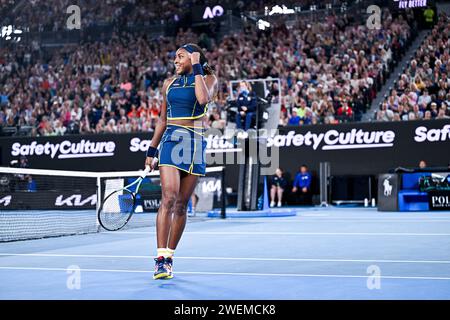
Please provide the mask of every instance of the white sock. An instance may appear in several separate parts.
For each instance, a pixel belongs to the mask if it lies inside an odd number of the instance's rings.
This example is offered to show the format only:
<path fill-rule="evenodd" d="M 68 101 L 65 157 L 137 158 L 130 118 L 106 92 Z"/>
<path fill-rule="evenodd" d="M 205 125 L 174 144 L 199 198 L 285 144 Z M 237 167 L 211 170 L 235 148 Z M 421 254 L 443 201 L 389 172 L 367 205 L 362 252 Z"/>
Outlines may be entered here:
<path fill-rule="evenodd" d="M 168 256 L 167 257 L 173 258 L 175 251 L 175 249 L 173 249 L 167 248 L 166 251 Z"/>
<path fill-rule="evenodd" d="M 170 255 L 169 254 L 167 250 L 167 248 L 157 248 L 157 257 L 159 257 L 164 256 L 162 257 L 166 258 Z"/>

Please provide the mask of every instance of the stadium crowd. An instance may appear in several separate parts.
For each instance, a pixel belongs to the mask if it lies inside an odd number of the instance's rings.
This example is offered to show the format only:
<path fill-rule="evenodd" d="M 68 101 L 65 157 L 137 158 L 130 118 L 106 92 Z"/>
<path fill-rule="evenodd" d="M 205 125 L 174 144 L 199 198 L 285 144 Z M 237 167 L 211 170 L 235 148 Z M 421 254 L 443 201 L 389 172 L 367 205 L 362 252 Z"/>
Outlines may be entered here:
<path fill-rule="evenodd" d="M 197 6 L 217 5 L 217 1 L 205 0 L 180 0 L 174 1 L 142 0 L 108 0 L 104 1 L 86 0 L 54 0 L 50 1 L 40 0 L 19 1 L 7 0 L 0 0 L 0 10 L 13 8 L 19 6 L 16 12 L 9 11 L 2 16 L 3 22 L 11 23 L 22 27 L 26 26 L 31 32 L 58 31 L 64 30 L 66 21 L 68 17 L 67 8 L 72 5 L 77 5 L 81 10 L 82 25 L 86 27 L 97 25 L 107 25 L 114 24 L 126 26 L 159 24 L 164 23 L 176 23 L 182 20 L 187 20 L 191 19 L 190 8 Z M 219 3 L 226 10 L 230 9 L 237 14 L 243 11 L 261 11 L 266 6 L 272 6 L 278 3 L 274 0 L 250 0 L 242 1 L 224 0 Z M 288 0 L 283 3 L 289 6 L 309 7 L 314 1 L 310 0 Z M 344 0 L 334 0 L 333 4 L 341 4 Z"/>
<path fill-rule="evenodd" d="M 450 79 L 448 75 L 450 74 L 450 18 L 444 14 L 441 14 L 437 23 L 429 35 L 422 44 L 396 83 L 395 87 L 391 91 L 389 96 L 383 102 L 376 116 L 377 120 L 384 121 L 417 120 L 422 119 L 426 120 L 433 119 L 450 119 Z"/>
<path fill-rule="evenodd" d="M 85 0 L 55 0 L 51 1 L 35 0 L 26 1 L 14 12 L 10 12 L 3 18 L 7 23 L 11 23 L 18 27 L 26 27 L 31 32 L 43 32 L 60 31 L 65 29 L 67 20 L 69 16 L 66 10 L 72 5 L 76 5 L 80 8 L 81 24 L 85 27 L 96 25 L 104 25 L 124 22 L 123 21 L 125 15 L 133 13 L 134 17 L 139 10 L 133 10 L 133 5 L 137 0 L 109 0 L 105 1 Z M 147 11 L 147 18 L 151 18 L 157 15 L 157 8 L 166 9 L 165 5 L 155 5 L 156 1 L 147 1 L 153 9 Z"/>
<path fill-rule="evenodd" d="M 255 25 L 248 25 L 242 32 L 228 35 L 219 40 L 211 38 L 204 34 L 198 35 L 190 30 L 180 30 L 175 38 L 162 37 L 149 38 L 145 35 L 124 33 L 116 34 L 107 42 L 83 43 L 76 47 L 67 47 L 54 51 L 48 61 L 43 62 L 30 46 L 13 51 L 7 48 L 0 48 L 0 127 L 28 127 L 31 135 L 58 135 L 72 133 L 87 133 L 152 131 L 159 113 L 162 96 L 160 91 L 164 79 L 172 75 L 175 50 L 182 44 L 195 41 L 208 50 L 207 56 L 219 79 L 221 87 L 217 100 L 209 105 L 208 126 L 219 128 L 226 124 L 224 110 L 228 96 L 227 81 L 232 79 L 273 77 L 281 79 L 281 89 L 274 85 L 271 89 L 275 98 L 280 90 L 282 95 L 280 125 L 297 125 L 358 120 L 376 94 L 395 60 L 401 55 L 411 38 L 411 18 L 401 16 L 394 18 L 385 10 L 382 30 L 370 30 L 364 25 L 355 24 L 345 16 L 329 16 L 321 22 L 310 23 L 299 20 L 295 25 L 277 24 L 267 31 L 258 30 Z"/>

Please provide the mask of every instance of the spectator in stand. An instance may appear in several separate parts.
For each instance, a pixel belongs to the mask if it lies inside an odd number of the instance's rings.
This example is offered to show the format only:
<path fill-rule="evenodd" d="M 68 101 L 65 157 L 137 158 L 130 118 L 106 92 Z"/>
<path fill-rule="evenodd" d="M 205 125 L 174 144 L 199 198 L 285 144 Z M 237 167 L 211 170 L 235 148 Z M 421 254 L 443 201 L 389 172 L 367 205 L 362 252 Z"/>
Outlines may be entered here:
<path fill-rule="evenodd" d="M 280 77 L 281 83 L 269 86 L 275 102 L 280 94 L 289 118 L 292 105 L 300 109 L 301 123 L 338 123 L 339 119 L 334 112 L 341 106 L 333 101 L 334 97 L 345 96 L 357 119 L 374 98 L 376 88 L 384 79 L 384 74 L 393 59 L 397 59 L 411 36 L 409 23 L 403 17 L 393 18 L 388 10 L 383 10 L 383 28 L 379 30 L 368 30 L 364 22 L 352 21 L 346 16 L 333 14 L 320 21 L 298 21 L 291 26 L 283 22 L 276 23 L 268 30 L 261 32 L 256 26 L 248 25 L 240 32 L 226 35 L 221 39 L 211 39 L 207 33 L 199 36 L 189 29 L 180 29 L 174 39 L 165 37 L 152 38 L 138 33 L 115 32 L 104 42 L 85 42 L 73 47 L 66 47 L 50 51 L 46 63 L 42 63 L 39 45 L 0 49 L 0 85 L 2 126 L 16 126 L 19 122 L 32 126 L 31 132 L 51 134 L 60 120 L 68 133 L 92 133 L 99 123 L 104 129 L 111 124 L 118 131 L 137 130 L 153 131 L 155 120 L 138 112 L 143 99 L 151 102 L 155 97 L 159 106 L 162 98 L 161 89 L 163 80 L 173 67 L 173 55 L 178 45 L 188 42 L 198 42 L 216 49 L 208 52 L 210 64 L 217 67 L 217 74 L 223 84 L 232 79 Z M 174 22 L 175 16 L 182 20 L 182 12 L 189 2 L 182 0 L 178 6 L 169 0 L 157 6 L 155 1 L 121 0 L 106 3 L 87 0 L 83 7 L 86 13 L 81 25 L 94 25 L 98 23 L 114 23 L 118 26 L 123 25 L 148 24 L 154 21 Z M 70 1 L 58 0 L 50 5 L 43 1 L 24 2 L 17 21 L 26 21 L 31 30 L 62 30 L 66 17 L 64 9 Z M 60 118 L 61 108 L 52 109 L 54 100 L 60 106 L 69 101 L 70 112 L 78 106 L 77 116 Z M 446 85 L 436 85 L 432 92 L 430 79 L 421 73 L 421 79 L 433 96 Z M 442 63 L 436 62 L 440 70 L 448 69 L 448 58 L 445 53 L 438 56 Z M 137 117 L 128 118 L 133 104 L 138 108 Z M 22 117 L 21 112 L 39 103 L 39 107 Z M 45 128 L 37 126 L 45 115 L 47 119 Z M 427 67 L 433 72 L 434 62 L 430 60 Z M 220 92 L 218 101 L 224 101 L 225 92 Z M 257 0 L 248 6 L 258 8 Z M 419 91 L 422 83 L 418 81 L 416 86 Z M 44 23 L 40 16 L 49 17 Z M 289 122 L 281 119 L 281 126 Z M 420 62 L 416 67 L 419 74 Z"/>
<path fill-rule="evenodd" d="M 423 11 L 423 15 L 425 19 L 425 24 L 430 30 L 433 26 L 434 22 L 435 12 L 431 6 L 428 6 L 426 10 Z"/>
<path fill-rule="evenodd" d="M 290 118 L 288 119 L 286 112 L 282 111 L 280 113 L 279 126 L 285 126 L 289 124 Z"/>
<path fill-rule="evenodd" d="M 210 128 L 219 129 L 224 129 L 226 125 L 226 121 L 225 120 L 220 118 L 220 115 L 215 107 L 210 114 L 209 119 L 209 126 Z"/>
<path fill-rule="evenodd" d="M 429 94 L 427 89 L 426 88 L 423 92 L 423 93 L 419 98 L 418 104 L 424 109 L 426 109 L 429 104 L 430 104 L 431 100 L 431 98 Z"/>
<path fill-rule="evenodd" d="M 304 163 L 300 168 L 299 172 L 296 174 L 295 179 L 293 185 L 292 193 L 294 194 L 296 199 L 296 203 L 304 205 L 312 205 L 312 195 L 311 188 L 312 176 L 310 172 L 309 173 L 308 168 Z"/>
<path fill-rule="evenodd" d="M 300 119 L 300 124 L 303 125 L 308 125 L 312 124 L 313 118 L 313 116 L 311 110 L 308 109 L 305 113 L 305 115 L 304 117 Z"/>
<path fill-rule="evenodd" d="M 344 101 L 337 111 L 337 116 L 341 118 L 344 121 L 349 121 L 353 119 L 353 111 L 351 107 L 349 106 L 348 102 Z"/>
<path fill-rule="evenodd" d="M 450 119 L 450 116 L 448 116 L 446 115 L 447 109 L 445 108 L 441 108 L 440 110 L 439 108 L 438 114 L 436 118 L 437 119 Z"/>
<path fill-rule="evenodd" d="M 425 169 L 427 166 L 427 164 L 425 160 L 421 160 L 419 163 L 419 168 L 421 169 Z"/>
<path fill-rule="evenodd" d="M 298 116 L 297 110 L 298 110 L 297 108 L 293 108 L 291 117 L 289 119 L 287 124 L 291 126 L 298 126 L 300 124 L 300 120 L 301 120 L 300 116 Z"/>
<path fill-rule="evenodd" d="M 27 192 L 36 192 L 37 190 L 37 186 L 36 181 L 31 177 L 33 176 L 29 175 L 27 177 Z"/>
<path fill-rule="evenodd" d="M 436 118 L 438 115 L 437 103 L 433 102 L 432 101 L 430 110 L 432 118 Z"/>
<path fill-rule="evenodd" d="M 447 107 L 446 101 L 449 99 L 445 97 L 449 94 L 449 83 L 447 74 L 450 72 L 450 54 L 448 34 L 450 31 L 450 18 L 443 13 L 440 14 L 438 22 L 431 32 L 430 36 L 424 40 L 423 44 L 417 51 L 409 66 L 401 76 L 397 85 L 396 90 L 392 90 L 391 96 L 387 100 L 389 109 L 393 111 L 395 119 L 399 118 L 403 120 L 424 119 L 428 120 L 433 119 L 447 119 L 450 115 L 450 111 Z M 386 119 L 377 115 L 377 119 L 382 120 Z M 397 106 L 393 103 L 396 99 L 399 101 Z M 444 102 L 445 108 L 441 107 Z"/>
<path fill-rule="evenodd" d="M 382 103 L 381 110 L 378 111 L 377 116 L 377 120 L 384 121 L 392 121 L 394 117 L 394 113 L 392 110 L 388 109 L 388 104 L 389 103 L 386 102 Z"/>
<path fill-rule="evenodd" d="M 277 199 L 277 206 L 280 207 L 282 206 L 283 196 L 284 190 L 285 190 L 287 186 L 287 182 L 283 175 L 283 171 L 281 168 L 277 168 L 275 173 L 276 174 L 272 176 L 270 183 L 271 181 L 270 198 L 271 198 L 270 207 L 274 207 L 276 202 L 275 200 Z"/>

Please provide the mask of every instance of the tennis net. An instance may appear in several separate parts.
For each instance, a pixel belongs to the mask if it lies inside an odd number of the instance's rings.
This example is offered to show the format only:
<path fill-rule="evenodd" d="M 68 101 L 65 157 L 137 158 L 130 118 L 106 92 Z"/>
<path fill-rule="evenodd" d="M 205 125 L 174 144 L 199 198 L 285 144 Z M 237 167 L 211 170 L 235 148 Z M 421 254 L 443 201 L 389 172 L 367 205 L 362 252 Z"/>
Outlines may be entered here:
<path fill-rule="evenodd" d="M 67 171 L 0 167 L 0 242 L 34 239 L 61 236 L 102 232 L 108 232 L 101 228 L 97 220 L 97 210 L 101 200 L 112 192 L 129 184 L 139 177 L 142 171 L 108 172 Z M 212 167 L 207 169 L 206 176 L 200 177 L 194 193 L 196 202 L 195 208 L 197 216 L 190 221 L 200 221 L 205 219 L 207 211 L 218 210 L 224 212 L 224 202 L 222 194 L 225 172 L 223 167 Z M 134 228 L 154 226 L 156 218 L 156 214 L 161 202 L 160 171 L 154 170 L 144 180 L 137 195 L 138 202 L 133 216 L 125 228 Z"/>

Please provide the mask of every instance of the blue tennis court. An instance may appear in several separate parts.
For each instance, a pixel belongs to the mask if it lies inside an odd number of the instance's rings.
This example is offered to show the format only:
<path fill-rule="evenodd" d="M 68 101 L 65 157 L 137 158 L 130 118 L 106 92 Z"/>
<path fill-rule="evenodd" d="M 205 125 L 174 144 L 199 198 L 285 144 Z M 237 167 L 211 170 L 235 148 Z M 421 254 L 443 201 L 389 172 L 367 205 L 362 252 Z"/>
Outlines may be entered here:
<path fill-rule="evenodd" d="M 120 231 L 4 243 L 0 244 L 0 299 L 450 299 L 450 212 L 434 213 L 380 213 L 375 209 L 353 208 L 298 209 L 296 217 L 205 219 L 188 224 L 174 260 L 175 279 L 156 281 L 152 279 L 155 244 L 155 228 L 149 227 Z"/>

